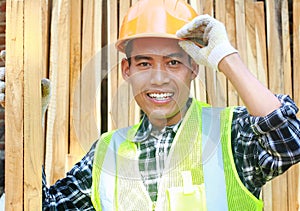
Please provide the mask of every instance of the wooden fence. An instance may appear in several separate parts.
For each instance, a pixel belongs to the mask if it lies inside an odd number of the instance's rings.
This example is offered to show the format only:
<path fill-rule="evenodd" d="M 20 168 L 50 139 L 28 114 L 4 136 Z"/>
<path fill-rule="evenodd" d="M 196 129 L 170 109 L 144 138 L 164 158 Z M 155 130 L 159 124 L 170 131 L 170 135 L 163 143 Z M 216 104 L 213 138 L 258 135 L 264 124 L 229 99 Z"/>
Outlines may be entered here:
<path fill-rule="evenodd" d="M 43 0 L 37 1 L 7 0 L 6 55 L 7 82 L 6 91 L 6 210 L 41 210 L 41 167 L 44 163 L 49 184 L 64 176 L 65 172 L 86 153 L 91 145 L 98 137 L 101 132 L 135 123 L 139 118 L 139 110 L 133 99 L 128 86 L 122 79 L 118 65 L 121 57 L 114 48 L 120 22 L 128 8 L 134 2 L 129 0 Z M 259 80 L 274 92 L 289 94 L 300 106 L 300 61 L 299 48 L 300 40 L 299 29 L 300 0 L 267 0 L 263 1 L 245 0 L 190 0 L 189 2 L 200 13 L 211 14 L 225 23 L 231 42 L 239 51 L 244 61 Z M 300 186 L 299 182 L 300 168 L 298 164 L 281 176 L 266 185 L 263 191 L 265 210 L 291 211 L 300 210 Z M 201 67 L 199 76 L 193 84 L 192 94 L 199 99 L 217 106 L 236 105 L 242 104 L 236 92 L 224 76 Z M 40 113 L 41 101 L 40 81 L 42 77 L 48 77 L 52 80 L 53 92 L 43 130 Z"/>

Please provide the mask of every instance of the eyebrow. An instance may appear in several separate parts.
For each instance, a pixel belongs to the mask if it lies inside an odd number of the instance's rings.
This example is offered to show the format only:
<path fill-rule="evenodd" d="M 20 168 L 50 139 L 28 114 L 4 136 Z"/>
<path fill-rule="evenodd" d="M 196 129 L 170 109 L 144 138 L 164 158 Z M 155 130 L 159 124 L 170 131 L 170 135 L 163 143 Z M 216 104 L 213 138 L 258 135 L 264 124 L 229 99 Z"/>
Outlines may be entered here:
<path fill-rule="evenodd" d="M 185 56 L 181 53 L 172 53 L 170 54 L 162 57 L 165 58 L 174 58 L 174 57 L 178 58 L 182 58 Z"/>
<path fill-rule="evenodd" d="M 149 56 L 141 55 L 137 55 L 135 56 L 134 57 L 135 62 L 136 61 L 141 60 L 153 60 L 153 58 Z"/>
<path fill-rule="evenodd" d="M 162 57 L 165 59 L 174 58 L 174 57 L 178 58 L 182 58 L 184 57 L 182 53 L 172 53 L 170 54 Z M 142 55 L 136 55 L 135 57 L 134 55 L 134 59 L 135 61 L 142 60 L 152 60 L 154 59 L 150 56 Z"/>

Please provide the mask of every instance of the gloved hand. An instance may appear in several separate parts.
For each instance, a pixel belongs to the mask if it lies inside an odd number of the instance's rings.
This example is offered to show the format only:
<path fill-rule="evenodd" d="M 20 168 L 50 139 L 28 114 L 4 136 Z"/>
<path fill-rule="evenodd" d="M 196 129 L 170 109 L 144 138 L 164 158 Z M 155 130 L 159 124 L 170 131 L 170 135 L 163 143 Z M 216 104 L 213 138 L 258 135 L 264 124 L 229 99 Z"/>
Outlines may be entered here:
<path fill-rule="evenodd" d="M 44 118 L 44 115 L 48 107 L 50 101 L 51 95 L 51 83 L 49 79 L 45 78 L 44 77 L 41 81 L 42 100 L 41 102 L 42 104 L 42 115 Z"/>
<path fill-rule="evenodd" d="M 41 107 L 42 116 L 43 118 L 46 111 L 50 100 L 51 94 L 51 84 L 49 79 L 43 78 L 41 81 L 42 102 L 42 109 Z M 0 103 L 4 108 L 5 106 L 5 71 L 6 71 L 5 67 L 0 67 Z M 0 58 L 3 59 L 2 55 L 5 55 L 5 53 L 1 52 L 0 54 Z"/>
<path fill-rule="evenodd" d="M 194 59 L 196 63 L 207 66 L 217 71 L 219 62 L 226 56 L 233 53 L 238 52 L 235 48 L 233 48 L 228 39 L 226 30 L 224 24 L 220 22 L 212 17 L 208 15 L 200 15 L 187 24 L 177 31 L 176 36 L 185 40 L 179 41 L 179 45 Z"/>

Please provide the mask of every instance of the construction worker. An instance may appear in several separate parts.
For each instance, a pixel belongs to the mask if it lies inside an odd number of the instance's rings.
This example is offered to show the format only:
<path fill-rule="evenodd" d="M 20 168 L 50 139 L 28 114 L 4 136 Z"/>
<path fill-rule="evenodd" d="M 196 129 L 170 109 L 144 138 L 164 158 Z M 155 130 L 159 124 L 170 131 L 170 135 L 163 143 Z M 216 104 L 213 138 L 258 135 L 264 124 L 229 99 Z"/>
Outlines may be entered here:
<path fill-rule="evenodd" d="M 237 50 L 229 43 L 224 25 L 210 16 L 197 14 L 190 5 L 178 0 L 140 0 L 130 8 L 121 26 L 119 37 L 116 46 L 119 51 L 124 52 L 126 56 L 121 62 L 123 78 L 131 85 L 135 100 L 145 114 L 139 124 L 105 133 L 92 147 L 85 157 L 68 172 L 67 176 L 48 188 L 43 178 L 43 210 L 208 210 L 262 210 L 263 203 L 260 197 L 261 188 L 268 181 L 284 172 L 291 166 L 300 161 L 300 123 L 296 116 L 298 109 L 292 100 L 287 95 L 274 95 L 251 74 L 240 58 Z M 198 65 L 204 65 L 210 69 L 220 71 L 231 81 L 246 107 L 213 108 L 206 104 L 190 98 L 190 85 L 198 73 Z"/>

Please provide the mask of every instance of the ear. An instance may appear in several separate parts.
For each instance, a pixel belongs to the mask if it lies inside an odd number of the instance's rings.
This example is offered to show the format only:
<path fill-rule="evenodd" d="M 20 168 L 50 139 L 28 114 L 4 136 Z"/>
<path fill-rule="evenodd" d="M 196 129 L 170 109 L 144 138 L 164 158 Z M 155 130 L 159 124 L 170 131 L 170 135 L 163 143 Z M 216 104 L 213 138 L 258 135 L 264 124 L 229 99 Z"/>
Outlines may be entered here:
<path fill-rule="evenodd" d="M 191 80 L 194 80 L 197 76 L 199 72 L 199 66 L 196 62 L 195 63 L 193 59 L 191 62 L 192 71 Z"/>
<path fill-rule="evenodd" d="M 129 61 L 125 58 L 123 58 L 121 62 L 121 66 L 122 74 L 123 79 L 126 81 L 129 79 L 130 75 L 130 70 Z"/>

